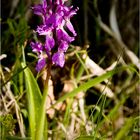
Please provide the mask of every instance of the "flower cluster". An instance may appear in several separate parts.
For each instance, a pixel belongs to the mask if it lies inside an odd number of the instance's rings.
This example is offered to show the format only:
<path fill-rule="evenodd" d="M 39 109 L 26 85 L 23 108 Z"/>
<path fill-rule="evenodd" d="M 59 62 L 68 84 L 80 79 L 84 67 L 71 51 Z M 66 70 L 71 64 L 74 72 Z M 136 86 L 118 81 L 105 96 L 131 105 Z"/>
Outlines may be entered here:
<path fill-rule="evenodd" d="M 37 33 L 41 36 L 45 36 L 45 41 L 44 43 L 38 42 L 31 42 L 30 44 L 32 48 L 33 52 L 37 53 L 38 57 L 39 58 L 36 66 L 36 70 L 39 71 L 43 68 L 45 67 L 47 60 L 53 64 L 57 65 L 58 66 L 63 67 L 65 62 L 65 58 L 64 54 L 67 50 L 70 43 L 75 40 L 76 33 L 70 20 L 76 13 L 78 9 L 73 9 L 73 6 L 69 7 L 65 5 L 65 2 L 68 0 L 51 0 L 45 1 L 47 0 L 42 0 L 42 4 L 34 5 L 36 6 L 32 7 L 34 14 L 41 16 L 42 20 L 42 25 L 39 25 L 36 30 Z M 71 36 L 67 33 L 65 29 L 67 29 L 70 33 L 71 31 Z"/>

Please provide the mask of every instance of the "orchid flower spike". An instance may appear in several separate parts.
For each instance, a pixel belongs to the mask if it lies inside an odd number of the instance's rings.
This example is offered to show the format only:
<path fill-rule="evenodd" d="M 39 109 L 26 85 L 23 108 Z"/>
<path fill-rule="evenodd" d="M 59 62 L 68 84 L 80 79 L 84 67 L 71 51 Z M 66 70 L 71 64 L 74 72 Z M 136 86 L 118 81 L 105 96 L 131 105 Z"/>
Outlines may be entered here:
<path fill-rule="evenodd" d="M 65 5 L 65 2 L 68 0 L 51 0 L 45 1 L 47 0 L 42 0 L 42 3 L 34 6 L 32 9 L 36 15 L 41 16 L 42 20 L 42 24 L 37 26 L 36 33 L 38 33 L 39 36 L 45 36 L 45 41 L 44 43 L 38 42 L 31 42 L 30 45 L 32 49 L 32 51 L 36 53 L 38 56 L 38 61 L 36 66 L 36 70 L 39 72 L 40 71 L 46 66 L 48 60 L 53 64 L 58 66 L 63 67 L 65 63 L 65 53 L 67 50 L 70 43 L 75 40 L 76 32 L 70 20 L 75 15 L 76 15 L 78 8 L 74 9 L 73 10 L 73 6 L 69 7 Z M 67 32 L 68 31 L 71 32 L 71 37 Z M 66 30 L 64 29 L 67 29 L 67 31 Z"/>

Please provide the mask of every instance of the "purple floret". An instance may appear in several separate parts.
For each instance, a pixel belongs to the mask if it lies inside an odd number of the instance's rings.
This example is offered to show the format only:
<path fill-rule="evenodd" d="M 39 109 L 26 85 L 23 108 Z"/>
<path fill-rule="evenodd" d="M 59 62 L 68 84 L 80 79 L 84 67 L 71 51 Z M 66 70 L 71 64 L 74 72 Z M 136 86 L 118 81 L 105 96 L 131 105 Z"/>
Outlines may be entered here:
<path fill-rule="evenodd" d="M 63 41 L 61 40 L 68 42 L 69 43 L 73 41 L 74 41 L 74 37 L 70 37 L 66 31 L 61 29 L 58 29 L 56 35 L 57 33 L 57 37 L 58 41 Z"/>
<path fill-rule="evenodd" d="M 36 70 L 39 72 L 40 71 L 45 67 L 46 63 L 46 62 L 45 58 L 40 58 L 42 59 L 39 59 L 36 66 Z"/>
<path fill-rule="evenodd" d="M 65 57 L 63 52 L 57 52 L 52 56 L 52 60 L 53 64 L 57 65 L 58 66 L 63 67 L 65 62 Z"/>
<path fill-rule="evenodd" d="M 36 43 L 32 42 L 31 41 L 30 45 L 32 48 L 33 52 L 40 53 L 42 52 L 43 48 L 41 43 L 37 42 Z"/>
<path fill-rule="evenodd" d="M 51 34 L 47 34 L 49 35 L 46 35 L 45 48 L 47 52 L 51 51 L 55 44 L 55 41 Z"/>
<path fill-rule="evenodd" d="M 61 42 L 58 48 L 58 51 L 65 52 L 67 51 L 68 47 L 68 43 L 65 41 L 61 41 Z"/>

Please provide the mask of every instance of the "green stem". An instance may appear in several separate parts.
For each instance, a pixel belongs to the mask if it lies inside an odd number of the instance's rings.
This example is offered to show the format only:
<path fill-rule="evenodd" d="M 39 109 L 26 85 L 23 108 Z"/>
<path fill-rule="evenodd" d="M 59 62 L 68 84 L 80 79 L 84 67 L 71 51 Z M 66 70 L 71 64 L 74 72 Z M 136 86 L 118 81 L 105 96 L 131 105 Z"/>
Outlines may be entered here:
<path fill-rule="evenodd" d="M 51 63 L 49 66 L 48 64 L 47 73 L 47 77 L 45 81 L 44 91 L 43 92 L 43 96 L 41 104 L 39 116 L 40 116 L 38 122 L 36 134 L 36 140 L 42 140 L 43 138 L 43 136 L 45 124 L 46 122 L 46 127 L 45 130 L 47 127 L 47 118 L 45 123 L 45 119 L 46 113 L 45 112 L 46 108 L 46 104 L 48 95 L 48 90 L 49 86 L 48 88 L 49 79 L 51 75 L 50 73 L 51 67 Z M 45 139 L 47 139 L 46 137 Z M 46 136 L 47 138 L 47 135 Z"/>

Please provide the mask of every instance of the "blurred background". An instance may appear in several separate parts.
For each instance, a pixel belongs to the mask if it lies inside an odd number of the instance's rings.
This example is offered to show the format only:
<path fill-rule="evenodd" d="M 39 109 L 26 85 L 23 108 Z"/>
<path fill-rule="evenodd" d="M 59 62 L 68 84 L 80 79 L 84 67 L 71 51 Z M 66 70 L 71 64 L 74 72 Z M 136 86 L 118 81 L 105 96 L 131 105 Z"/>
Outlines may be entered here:
<path fill-rule="evenodd" d="M 72 18 L 72 22 L 77 32 L 77 36 L 75 40 L 71 45 L 70 48 L 66 54 L 66 63 L 64 69 L 62 69 L 55 67 L 52 68 L 52 77 L 55 101 L 62 96 L 64 91 L 65 86 L 68 86 L 68 91 L 73 88 L 69 82 L 70 81 L 77 77 L 77 73 L 81 65 L 80 61 L 83 57 L 83 53 L 78 53 L 83 51 L 88 56 L 88 60 L 83 61 L 85 69 L 82 74 L 78 83 L 79 86 L 84 80 L 88 80 L 91 78 L 99 76 L 108 71 L 120 66 L 129 66 L 132 70 L 121 71 L 113 76 L 108 85 L 106 81 L 105 81 L 94 87 L 88 89 L 83 98 L 85 103 L 84 107 L 87 121 L 91 122 L 96 126 L 98 122 L 98 117 L 99 113 L 97 109 L 93 114 L 90 107 L 95 105 L 103 92 L 102 88 L 106 85 L 106 102 L 104 110 L 104 115 L 107 116 L 112 112 L 111 124 L 105 121 L 100 127 L 98 132 L 98 136 L 104 136 L 108 140 L 116 137 L 116 139 L 137 140 L 139 139 L 139 112 L 140 90 L 138 73 L 140 69 L 139 52 L 139 0 L 69 0 L 66 5 L 73 5 L 75 8 L 79 6 L 79 10 L 74 18 Z M 22 56 L 21 46 L 24 46 L 26 59 L 28 67 L 32 70 L 33 74 L 37 75 L 35 70 L 36 58 L 31 55 L 32 52 L 29 43 L 35 36 L 33 31 L 41 21 L 40 17 L 33 14 L 31 7 L 35 4 L 41 3 L 41 0 L 2 0 L 1 3 L 1 73 L 1 82 L 4 86 L 9 81 L 15 84 L 10 84 L 10 90 L 16 100 L 19 98 L 18 102 L 23 121 L 23 125 L 25 125 L 25 129 L 28 128 L 28 120 L 26 114 L 27 107 L 26 106 L 27 102 L 24 94 L 20 99 L 19 89 L 20 90 L 25 93 L 24 83 L 20 83 L 18 74 L 21 70 L 20 65 L 21 56 Z M 1 116 L 11 114 L 11 115 L 6 134 L 11 135 L 23 136 L 18 121 L 11 123 L 11 120 L 17 120 L 16 113 L 12 106 L 14 104 L 7 105 L 12 99 L 7 97 L 8 95 L 2 87 L 1 105 Z M 75 138 L 78 134 L 84 133 L 81 124 L 79 124 L 80 127 L 71 138 Z M 57 113 L 56 118 L 62 117 L 64 109 L 61 113 Z M 42 81 L 39 77 L 38 83 L 41 89 L 42 86 Z M 57 134 L 53 133 L 50 137 L 56 137 Z M 24 130 L 24 132 L 27 137 L 29 132 Z M 78 56 L 73 52 L 77 52 L 81 58 L 80 60 Z M 92 114 L 94 122 L 89 119 Z M 54 123 L 52 117 L 49 121 Z M 89 73 L 92 77 L 87 77 Z M 104 120 L 103 115 L 101 120 Z M 66 136 L 61 135 L 62 138 Z M 7 109 L 3 106 L 7 106 Z M 78 129 L 76 126 L 75 130 Z"/>

